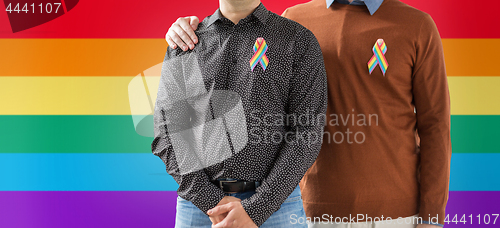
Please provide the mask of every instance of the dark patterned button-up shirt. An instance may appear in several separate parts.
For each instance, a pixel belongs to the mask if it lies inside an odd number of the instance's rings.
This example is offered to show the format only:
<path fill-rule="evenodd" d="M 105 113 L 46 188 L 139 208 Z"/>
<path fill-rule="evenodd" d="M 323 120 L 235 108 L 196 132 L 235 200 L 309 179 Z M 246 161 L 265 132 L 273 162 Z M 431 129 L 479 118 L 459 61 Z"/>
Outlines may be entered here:
<path fill-rule="evenodd" d="M 240 202 L 254 222 L 260 226 L 275 212 L 296 187 L 307 170 L 315 161 L 321 145 L 327 101 L 326 75 L 321 51 L 318 42 L 311 32 L 297 23 L 270 12 L 261 3 L 252 14 L 235 24 L 221 15 L 219 10 L 201 22 L 196 33 L 200 41 L 192 51 L 184 52 L 168 48 L 163 65 L 154 114 L 155 136 L 152 146 L 152 152 L 163 160 L 167 171 L 179 184 L 178 195 L 191 202 L 204 212 L 216 206 L 225 195 L 222 190 L 211 182 L 220 178 L 232 178 L 240 180 L 261 182 L 254 195 Z"/>

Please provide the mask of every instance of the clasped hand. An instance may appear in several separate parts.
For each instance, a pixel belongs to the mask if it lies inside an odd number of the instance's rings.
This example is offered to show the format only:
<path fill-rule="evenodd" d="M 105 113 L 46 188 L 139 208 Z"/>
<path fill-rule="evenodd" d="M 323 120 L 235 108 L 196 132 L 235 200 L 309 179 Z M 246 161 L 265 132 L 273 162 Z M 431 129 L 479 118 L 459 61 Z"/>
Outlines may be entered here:
<path fill-rule="evenodd" d="M 207 212 L 212 223 L 212 228 L 256 228 L 256 225 L 246 212 L 243 207 L 240 199 L 235 197 L 229 196 L 225 196 L 219 203 L 217 206 L 211 209 Z"/>

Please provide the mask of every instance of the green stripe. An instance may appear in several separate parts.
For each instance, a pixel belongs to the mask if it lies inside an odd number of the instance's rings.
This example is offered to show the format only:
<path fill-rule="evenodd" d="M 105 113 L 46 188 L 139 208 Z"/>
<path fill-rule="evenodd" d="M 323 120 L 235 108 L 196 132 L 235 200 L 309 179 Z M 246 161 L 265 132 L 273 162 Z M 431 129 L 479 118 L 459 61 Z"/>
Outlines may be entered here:
<path fill-rule="evenodd" d="M 136 133 L 132 121 L 132 116 L 128 115 L 0 115 L 0 152 L 19 153 L 47 152 L 68 153 L 78 153 L 82 152 L 99 153 L 150 153 L 151 137 L 143 137 Z M 457 115 L 451 117 L 452 123 L 452 147 L 454 153 L 500 153 L 500 147 L 498 143 L 500 124 L 500 115 L 489 116 L 485 115 Z"/>
<path fill-rule="evenodd" d="M 452 115 L 451 120 L 452 124 L 451 128 L 452 146 L 452 151 L 455 153 L 500 153 L 500 147 L 499 143 L 500 133 L 500 115 Z"/>
<path fill-rule="evenodd" d="M 16 152 L 20 153 L 43 152 L 72 153 L 70 152 L 86 152 L 129 153 L 146 152 L 151 153 L 150 148 L 152 138 L 140 136 L 135 131 L 131 115 L 19 115 L 5 115 L 0 117 L 0 152 Z"/>

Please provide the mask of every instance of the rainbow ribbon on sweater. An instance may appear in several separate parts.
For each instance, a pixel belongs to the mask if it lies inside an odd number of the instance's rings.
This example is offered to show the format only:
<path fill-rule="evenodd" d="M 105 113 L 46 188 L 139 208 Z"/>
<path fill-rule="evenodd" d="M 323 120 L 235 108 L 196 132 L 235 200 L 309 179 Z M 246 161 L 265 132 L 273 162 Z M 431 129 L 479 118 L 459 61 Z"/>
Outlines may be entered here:
<path fill-rule="evenodd" d="M 253 57 L 250 60 L 250 64 L 252 72 L 253 71 L 256 65 L 260 62 L 263 69 L 265 71 L 269 63 L 269 60 L 265 54 L 268 48 L 268 46 L 265 40 L 261 37 L 258 37 L 253 47 L 254 53 Z"/>
<path fill-rule="evenodd" d="M 370 73 L 370 75 L 377 65 L 379 65 L 384 77 L 388 67 L 388 63 L 385 57 L 385 53 L 387 52 L 387 48 L 386 44 L 383 39 L 378 39 L 372 49 L 374 54 L 368 63 L 369 73 Z"/>

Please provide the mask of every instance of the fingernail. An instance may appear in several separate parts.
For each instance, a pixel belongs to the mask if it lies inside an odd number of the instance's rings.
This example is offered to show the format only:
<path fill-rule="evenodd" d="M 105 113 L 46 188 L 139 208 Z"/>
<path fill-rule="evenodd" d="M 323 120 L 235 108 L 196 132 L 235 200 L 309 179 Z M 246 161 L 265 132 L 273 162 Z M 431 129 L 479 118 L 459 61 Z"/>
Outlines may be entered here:
<path fill-rule="evenodd" d="M 190 49 L 194 49 L 194 45 L 192 44 L 190 44 L 189 47 Z"/>
<path fill-rule="evenodd" d="M 210 210 L 206 212 L 208 213 L 206 214 L 210 214 L 208 215 L 212 214 L 212 210 Z"/>
<path fill-rule="evenodd" d="M 196 44 L 198 41 L 196 38 L 192 40 L 195 42 Z"/>
<path fill-rule="evenodd" d="M 186 51 L 187 49 L 187 47 L 183 45 L 182 48 L 183 51 Z"/>

